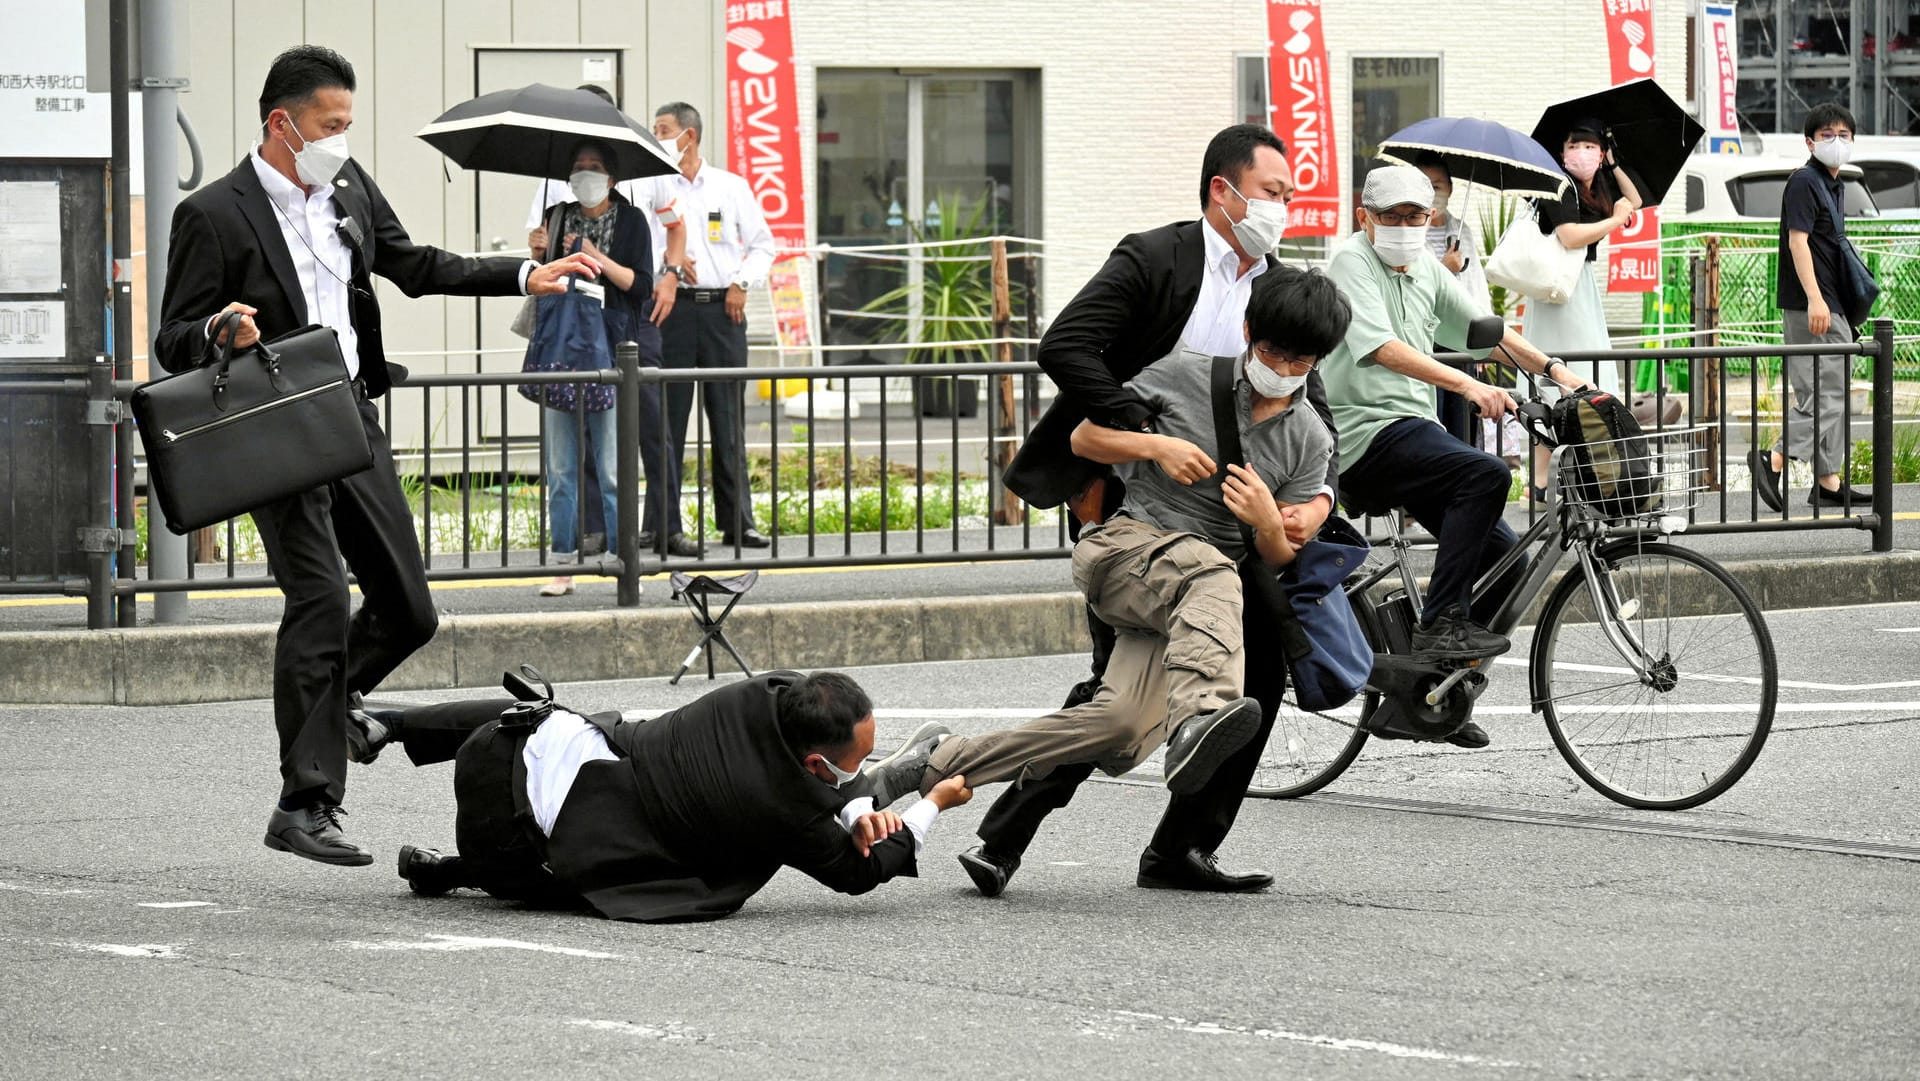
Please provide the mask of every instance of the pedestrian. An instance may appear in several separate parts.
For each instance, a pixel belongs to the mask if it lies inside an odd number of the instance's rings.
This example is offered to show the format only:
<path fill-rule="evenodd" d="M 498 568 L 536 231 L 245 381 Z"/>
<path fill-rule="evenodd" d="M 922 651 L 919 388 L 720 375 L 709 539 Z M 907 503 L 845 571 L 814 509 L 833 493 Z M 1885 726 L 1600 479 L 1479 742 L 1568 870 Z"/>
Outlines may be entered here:
<path fill-rule="evenodd" d="M 592 259 L 578 254 L 541 265 L 517 258 L 471 259 L 412 242 L 373 179 L 347 152 L 356 81 L 351 63 L 330 48 L 301 44 L 272 60 L 258 101 L 261 139 L 229 175 L 182 200 L 175 212 L 154 356 L 167 371 L 185 371 L 202 362 L 212 318 L 224 310 L 243 313 L 229 336 L 241 349 L 314 323 L 336 331 L 374 458 L 369 470 L 251 511 L 285 604 L 275 648 L 273 681 L 282 788 L 266 832 L 266 845 L 324 863 L 365 866 L 372 856 L 344 836 L 339 819 L 345 786 L 349 697 L 369 691 L 433 636 L 437 626 L 412 509 L 400 487 L 376 402 L 406 370 L 386 364 L 372 274 L 387 278 L 407 294 L 504 295 L 564 292 L 566 274 L 597 275 Z M 354 613 L 346 574 L 353 573 L 364 602 Z"/>
<path fill-rule="evenodd" d="M 620 342 L 636 342 L 641 366 L 659 368 L 661 361 L 660 325 L 677 301 L 678 264 L 684 259 L 685 228 L 677 222 L 670 228 L 665 270 L 655 280 L 651 233 L 643 211 L 614 189 L 612 149 L 592 140 L 583 140 L 574 150 L 569 183 L 574 199 L 552 207 L 547 221 L 529 235 L 529 245 L 535 259 L 581 250 L 600 267 L 607 286 L 598 305 L 608 358 Z M 576 538 L 582 460 L 592 461 L 608 533 L 617 528 L 617 461 L 616 388 L 605 384 L 560 384 L 522 388 L 546 407 L 546 466 L 554 558 L 564 563 L 581 553 Z M 640 454 L 647 483 L 643 530 L 658 530 L 670 514 L 665 502 L 678 488 L 678 469 L 666 446 L 657 384 L 646 383 L 640 391 Z M 588 358 L 562 355 L 571 343 L 537 324 L 526 355 L 529 370 L 579 370 Z M 572 576 L 560 575 L 539 588 L 543 597 L 573 593 Z"/>
<path fill-rule="evenodd" d="M 1559 200 L 1533 199 L 1541 233 L 1554 235 L 1565 249 L 1586 249 L 1581 271 L 1567 302 L 1556 304 L 1534 297 L 1527 302 L 1522 328 L 1525 339 L 1550 354 L 1578 351 L 1604 351 L 1611 348 L 1599 281 L 1594 272 L 1599 243 L 1629 223 L 1641 204 L 1641 186 L 1629 169 L 1617 162 L 1604 122 L 1590 118 L 1576 122 L 1565 136 L 1557 157 L 1572 182 Z M 1603 362 L 1591 369 L 1593 384 L 1619 397 L 1626 385 L 1621 362 Z M 1544 447 L 1534 448 L 1534 475 L 1540 482 L 1530 492 L 1535 503 L 1543 500 L 1550 451 Z"/>
<path fill-rule="evenodd" d="M 1802 129 L 1810 159 L 1790 176 L 1782 198 L 1778 246 L 1777 301 L 1781 310 L 1783 341 L 1789 345 L 1854 342 L 1858 329 L 1849 322 L 1840 286 L 1846 237 L 1844 217 L 1845 193 L 1838 174 L 1851 158 L 1855 128 L 1852 113 L 1837 103 L 1822 103 L 1809 110 Z M 1787 457 L 1811 462 L 1817 480 L 1808 493 L 1808 505 L 1867 505 L 1872 497 L 1845 484 L 1839 472 L 1846 462 L 1850 357 L 1838 353 L 1785 358 L 1787 380 L 1792 392 L 1782 434 L 1768 453 L 1756 447 L 1748 454 L 1755 488 L 1762 501 L 1777 514 L 1785 509 L 1783 474 Z"/>
<path fill-rule="evenodd" d="M 931 753 L 918 786 L 923 792 L 950 775 L 964 775 L 973 787 L 1006 779 L 1027 787 L 1065 767 L 1089 764 L 1117 777 L 1134 768 L 1164 742 L 1163 777 L 1176 796 L 1199 794 L 1264 727 L 1262 703 L 1284 694 L 1286 670 L 1274 648 L 1270 613 L 1258 609 L 1258 595 L 1243 593 L 1241 572 L 1275 574 L 1296 557 L 1283 520 L 1284 509 L 1319 497 L 1334 444 L 1331 430 L 1304 400 L 1303 388 L 1319 357 L 1339 344 L 1349 319 L 1349 306 L 1326 275 L 1279 265 L 1252 283 L 1234 381 L 1238 442 L 1245 460 L 1216 463 L 1222 447 L 1213 400 L 1214 357 L 1181 348 L 1146 368 L 1125 385 L 1152 413 L 1146 430 L 1122 430 L 1082 420 L 1072 436 L 1075 453 L 1120 468 L 1126 479 L 1124 502 L 1106 521 L 1084 525 L 1073 551 L 1073 578 L 1092 611 L 1117 632 L 1111 657 L 1092 701 L 1063 709 L 1010 732 L 948 737 Z M 1222 886 L 1211 849 L 1167 846 L 1158 836 L 1140 859 L 1139 886 L 1179 888 Z M 997 835 L 960 858 L 980 893 L 1002 893 L 1022 857 L 1001 847 Z M 1242 876 L 1242 888 L 1261 889 L 1267 881 Z M 1249 552 L 1242 526 L 1251 527 L 1256 550 Z"/>
<path fill-rule="evenodd" d="M 1434 186 L 1435 201 L 1427 235 L 1428 248 L 1486 313 L 1492 314 L 1490 293 L 1480 261 L 1477 239 L 1461 217 L 1451 213 L 1450 202 L 1453 192 L 1452 177 L 1442 157 L 1428 150 L 1417 157 L 1415 164 Z M 1483 441 L 1482 428 L 1490 426 L 1496 437 L 1504 433 L 1496 423 L 1483 421 L 1474 414 L 1466 400 L 1448 390 L 1438 389 L 1436 393 L 1436 411 L 1443 428 L 1464 442 L 1479 443 Z M 1526 446 L 1522 441 L 1512 447 Z"/>
<path fill-rule="evenodd" d="M 656 206 L 671 204 L 687 228 L 687 257 L 695 282 L 682 282 L 674 311 L 662 325 L 665 366 L 670 369 L 746 368 L 746 298 L 768 277 L 774 254 L 773 236 L 755 196 L 743 177 L 708 163 L 702 157 L 704 126 L 699 112 L 686 102 L 671 102 L 655 110 L 654 131 L 672 157 L 678 155 L 679 173 L 651 180 Z M 713 511 L 726 546 L 766 548 L 770 541 L 755 528 L 745 449 L 743 381 L 717 381 L 700 384 L 712 453 Z M 695 387 L 694 383 L 676 382 L 667 385 L 668 422 L 675 459 L 683 462 Z M 670 550 L 677 554 L 698 554 L 699 545 L 683 536 Z"/>
<path fill-rule="evenodd" d="M 1343 341 L 1321 364 L 1337 428 L 1342 490 L 1350 504 L 1372 513 L 1402 508 L 1439 541 L 1420 623 L 1412 632 L 1412 654 L 1419 659 L 1464 662 L 1496 656 L 1511 647 L 1507 639 L 1485 627 L 1503 592 L 1496 588 L 1479 609 L 1470 608 L 1473 586 L 1518 540 L 1501 518 L 1510 483 L 1509 469 L 1500 459 L 1450 437 L 1434 420 L 1431 395 L 1434 386 L 1453 390 L 1489 417 L 1515 408 L 1509 393 L 1431 358 L 1437 342 L 1456 349 L 1465 346 L 1467 328 L 1480 313 L 1461 287 L 1426 250 L 1425 232 L 1435 198 L 1432 184 L 1417 168 L 1390 165 L 1369 172 L 1356 213 L 1360 228 L 1335 249 L 1328 271 L 1352 306 L 1352 320 Z M 1515 362 L 1573 389 L 1585 385 L 1573 372 L 1508 329 L 1499 347 Z M 1448 739 L 1459 746 L 1480 747 L 1490 742 L 1483 728 L 1470 722 Z"/>
<path fill-rule="evenodd" d="M 504 898 L 554 904 L 583 903 L 605 918 L 643 922 L 715 920 L 736 912 L 781 869 L 790 866 L 838 892 L 860 895 L 897 876 L 915 876 L 918 856 L 939 813 L 972 797 L 965 777 L 948 777 L 903 813 L 886 812 L 852 786 L 873 748 L 876 724 L 868 695 L 846 674 L 778 671 L 726 685 L 660 717 L 624 723 L 620 714 L 583 715 L 562 707 L 516 706 L 513 700 L 479 700 L 360 715 L 356 728 L 370 760 L 389 744 L 402 745 L 415 766 L 454 761 L 457 856 L 413 846 L 402 847 L 398 869 L 415 893 L 434 897 L 459 887 L 479 888 Z M 904 743 L 896 757 L 922 761 L 940 728 L 929 726 Z"/>
<path fill-rule="evenodd" d="M 1009 488 L 1036 506 L 1049 507 L 1094 496 L 1106 513 L 1120 507 L 1124 489 L 1108 467 L 1074 455 L 1071 435 L 1083 420 L 1136 432 L 1152 418 L 1150 406 L 1122 384 L 1181 347 L 1210 356 L 1240 354 L 1246 347 L 1244 323 L 1253 282 L 1279 264 L 1272 254 L 1285 230 L 1294 185 L 1283 142 L 1263 125 L 1233 125 L 1214 135 L 1204 152 L 1199 182 L 1200 220 L 1179 222 L 1122 238 L 1104 265 L 1052 321 L 1039 347 L 1038 362 L 1060 388 L 1060 396 L 1026 438 L 1005 478 Z M 1257 664 L 1251 669 L 1246 693 L 1262 704 L 1262 724 L 1243 750 L 1215 770 L 1207 786 L 1192 794 L 1175 793 L 1141 862 L 1141 878 L 1152 884 L 1213 891 L 1259 889 L 1271 884 L 1272 875 L 1259 870 L 1233 871 L 1220 867 L 1214 853 L 1230 831 L 1280 703 L 1285 677 L 1275 664 Z M 998 798 L 978 831 L 983 844 L 969 854 L 1010 874 L 1047 814 L 1066 804 L 1094 767 L 1081 764 L 1057 768 L 1045 778 L 1016 787 Z M 1331 463 L 1316 497 L 1283 510 L 1289 539 L 1297 545 L 1311 538 L 1333 509 L 1335 471 Z M 1115 632 L 1088 611 L 1094 643 L 1092 675 L 1069 692 L 1067 707 L 1093 700 L 1115 644 Z M 1244 639 L 1249 656 L 1274 656 L 1279 648 L 1265 623 L 1247 623 Z M 1307 401 L 1324 420 L 1330 417 L 1317 369 L 1304 384 Z"/>

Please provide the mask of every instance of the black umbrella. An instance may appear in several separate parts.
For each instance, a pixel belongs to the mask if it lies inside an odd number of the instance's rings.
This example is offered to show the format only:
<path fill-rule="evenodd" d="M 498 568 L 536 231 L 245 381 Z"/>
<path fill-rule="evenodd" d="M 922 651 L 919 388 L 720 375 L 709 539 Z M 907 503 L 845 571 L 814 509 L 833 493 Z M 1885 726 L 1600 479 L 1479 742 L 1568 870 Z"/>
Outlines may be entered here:
<path fill-rule="evenodd" d="M 1376 155 L 1384 160 L 1415 166 L 1423 155 L 1431 153 L 1439 157 L 1452 178 L 1515 194 L 1558 199 L 1570 183 L 1555 158 L 1529 138 L 1504 125 L 1475 118 L 1436 117 L 1420 121 L 1386 138 Z"/>
<path fill-rule="evenodd" d="M 571 174 L 574 149 L 582 139 L 594 139 L 605 145 L 617 160 L 606 163 L 619 180 L 670 174 L 676 169 L 654 136 L 613 105 L 589 91 L 534 84 L 520 89 L 494 92 L 454 106 L 416 134 L 463 168 L 535 177 L 564 179 Z"/>
<path fill-rule="evenodd" d="M 1704 128 L 1651 79 L 1640 79 L 1589 95 L 1549 106 L 1530 135 L 1557 158 L 1568 133 L 1589 120 L 1598 120 L 1606 129 L 1602 134 L 1610 139 L 1618 162 L 1628 168 L 1642 181 L 1644 201 L 1650 206 L 1661 201 L 1685 165 L 1687 157 L 1704 134 Z"/>

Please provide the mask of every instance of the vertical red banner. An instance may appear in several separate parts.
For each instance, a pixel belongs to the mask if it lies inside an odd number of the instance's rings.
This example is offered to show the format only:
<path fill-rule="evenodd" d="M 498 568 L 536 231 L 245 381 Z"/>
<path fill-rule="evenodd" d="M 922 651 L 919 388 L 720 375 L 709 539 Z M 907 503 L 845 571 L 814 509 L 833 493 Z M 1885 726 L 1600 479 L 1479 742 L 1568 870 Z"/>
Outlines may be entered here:
<path fill-rule="evenodd" d="M 788 0 L 760 0 L 725 4 L 729 166 L 747 180 L 781 250 L 797 254 L 777 259 L 769 275 L 779 339 L 783 346 L 805 346 L 811 342 L 809 312 L 802 275 L 807 241 L 799 119 Z"/>
<path fill-rule="evenodd" d="M 1653 0 L 1603 0 L 1612 80 L 1615 85 L 1654 76 L 1654 52 Z M 1608 291 L 1630 293 L 1655 291 L 1659 285 L 1660 270 L 1659 247 L 1660 230 L 1658 206 L 1647 206 L 1628 225 L 1609 236 Z"/>
<path fill-rule="evenodd" d="M 1335 151 L 1321 0 L 1268 0 L 1268 71 L 1270 126 L 1284 140 L 1297 194 L 1289 205 L 1289 236 L 1334 236 L 1340 233 L 1340 194 L 1337 155 Z"/>

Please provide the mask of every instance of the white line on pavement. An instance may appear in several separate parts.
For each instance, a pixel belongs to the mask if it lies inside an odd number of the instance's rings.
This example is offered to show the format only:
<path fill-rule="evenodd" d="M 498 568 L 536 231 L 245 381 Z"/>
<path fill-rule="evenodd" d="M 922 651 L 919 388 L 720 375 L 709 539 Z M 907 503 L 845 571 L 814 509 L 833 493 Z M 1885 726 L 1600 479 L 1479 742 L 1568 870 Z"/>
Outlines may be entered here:
<path fill-rule="evenodd" d="M 138 903 L 138 907 L 143 907 L 155 909 L 179 909 L 199 907 L 213 907 L 214 902 L 200 901 L 175 901 L 173 902 L 150 902 Z"/>
<path fill-rule="evenodd" d="M 354 941 L 346 943 L 350 948 L 366 950 L 387 951 L 407 950 L 437 952 L 458 952 L 486 949 L 516 950 L 590 959 L 620 959 L 616 954 L 506 939 L 430 934 L 427 941 L 380 943 Z"/>
<path fill-rule="evenodd" d="M 1524 1064 L 1381 1041 L 1338 1037 L 1188 1019 L 1133 1011 L 1112 1011 L 1116 1020 L 1151 1022 L 1173 1030 L 1205 1035 L 1242 1035 L 1263 1039 L 1297 1043 L 1343 1051 L 1365 1051 L 1394 1057 L 1507 1068 L 1519 1067 Z"/>
<path fill-rule="evenodd" d="M 1845 684 L 1781 679 L 1776 682 L 1780 688 L 1841 692 L 1865 692 L 1920 687 L 1920 680 L 1911 680 L 1862 684 Z M 1620 675 L 1630 674 L 1630 670 L 1621 666 L 1609 666 L 1568 662 L 1557 662 L 1554 668 L 1567 671 Z M 1682 672 L 1682 676 L 1700 681 L 1757 686 L 1762 682 L 1758 677 Z M 1528 668 L 1530 662 L 1520 658 L 1502 657 L 1495 660 L 1496 665 Z"/>
<path fill-rule="evenodd" d="M 983 707 L 979 708 L 941 708 L 875 709 L 875 718 L 885 720 L 969 719 L 1023 721 L 1040 718 L 1053 711 L 1028 708 Z M 1920 712 L 1920 701 L 1897 701 L 1893 702 L 1842 702 L 1776 703 L 1776 713 L 1865 712 Z M 1752 713 L 1758 709 L 1758 703 L 1703 703 L 1684 705 L 1662 705 L 1662 713 L 1672 715 Z M 1474 710 L 1475 715 L 1525 715 L 1535 711 L 1525 705 L 1479 705 Z M 1560 713 L 1603 712 L 1617 710 L 1618 706 L 1597 704 L 1584 706 L 1560 706 Z M 1355 718 L 1361 713 L 1358 706 L 1350 705 L 1323 713 L 1332 717 Z M 1289 706 L 1284 712 L 1289 716 L 1304 716 Z"/>
<path fill-rule="evenodd" d="M 139 944 L 135 945 L 104 943 L 98 944 L 87 944 L 75 943 L 75 948 L 92 952 L 99 952 L 117 956 L 133 958 L 173 959 L 178 957 L 176 946 L 167 944 Z"/>
<path fill-rule="evenodd" d="M 708 1036 L 674 1022 L 666 1022 L 664 1027 L 614 1020 L 579 1018 L 566 1019 L 566 1025 L 616 1033 L 664 1042 L 704 1042 Z"/>

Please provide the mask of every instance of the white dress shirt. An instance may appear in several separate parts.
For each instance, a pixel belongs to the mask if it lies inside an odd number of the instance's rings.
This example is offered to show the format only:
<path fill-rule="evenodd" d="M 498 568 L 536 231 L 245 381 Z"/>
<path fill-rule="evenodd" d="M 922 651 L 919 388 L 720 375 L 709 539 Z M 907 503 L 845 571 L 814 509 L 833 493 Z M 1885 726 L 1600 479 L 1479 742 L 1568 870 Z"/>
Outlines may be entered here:
<path fill-rule="evenodd" d="M 556 709 L 528 739 L 523 750 L 528 801 L 537 825 L 548 837 L 581 768 L 589 762 L 618 758 L 608 746 L 603 731 L 585 718 L 567 710 Z M 923 797 L 901 816 L 913 837 L 916 855 L 920 853 L 940 808 Z M 872 797 L 861 797 L 848 802 L 838 816 L 841 825 L 850 832 L 858 816 L 874 812 Z"/>
<path fill-rule="evenodd" d="M 525 743 L 523 757 L 527 772 L 526 786 L 529 805 L 542 834 L 549 835 L 581 767 L 588 762 L 615 759 L 616 755 L 608 746 L 603 731 L 579 715 L 556 708 Z"/>
<path fill-rule="evenodd" d="M 766 280 L 775 254 L 775 240 L 746 179 L 704 161 L 691 182 L 681 173 L 635 181 L 642 196 L 631 201 L 650 210 L 673 203 L 687 229 L 687 256 L 692 263 L 697 281 L 689 284 L 692 288 L 713 289 L 738 284 L 751 291 Z M 648 217 L 654 232 L 656 257 L 664 253 L 664 232 L 655 214 Z"/>
<path fill-rule="evenodd" d="M 1205 246 L 1204 271 L 1199 296 L 1180 339 L 1187 349 L 1210 356 L 1236 356 L 1246 352 L 1247 346 L 1243 328 L 1253 280 L 1267 271 L 1267 261 L 1262 257 L 1244 274 L 1239 273 L 1239 256 L 1209 220 L 1201 223 Z"/>
<path fill-rule="evenodd" d="M 307 321 L 335 329 L 350 378 L 358 377 L 360 364 L 351 312 L 351 252 L 339 232 L 340 217 L 331 186 L 321 186 L 310 195 L 261 158 L 257 148 L 249 155 L 256 173 L 272 205 L 297 276 L 305 304 Z"/>

